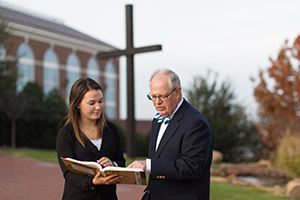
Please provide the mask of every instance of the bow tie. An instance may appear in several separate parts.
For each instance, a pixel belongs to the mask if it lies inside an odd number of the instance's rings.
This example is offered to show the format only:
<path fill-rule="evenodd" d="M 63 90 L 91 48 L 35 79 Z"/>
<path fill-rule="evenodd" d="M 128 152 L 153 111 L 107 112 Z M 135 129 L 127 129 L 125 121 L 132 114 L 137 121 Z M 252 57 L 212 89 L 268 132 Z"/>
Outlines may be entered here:
<path fill-rule="evenodd" d="M 153 117 L 159 121 L 156 122 L 160 123 L 164 122 L 164 124 L 168 124 L 170 121 L 170 116 L 166 117 L 166 118 L 161 115 L 158 113 Z"/>

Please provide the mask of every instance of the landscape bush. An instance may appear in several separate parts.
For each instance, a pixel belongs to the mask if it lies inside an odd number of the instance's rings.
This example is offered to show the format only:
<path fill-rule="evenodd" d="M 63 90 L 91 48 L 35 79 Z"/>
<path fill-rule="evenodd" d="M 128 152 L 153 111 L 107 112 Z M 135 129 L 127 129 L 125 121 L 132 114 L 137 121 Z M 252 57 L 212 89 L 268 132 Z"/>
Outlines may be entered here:
<path fill-rule="evenodd" d="M 275 166 L 278 168 L 284 169 L 287 173 L 294 177 L 300 177 L 300 136 L 292 133 L 288 130 L 286 134 L 282 139 L 279 140 L 278 146 L 279 145 L 276 151 L 275 162 Z"/>

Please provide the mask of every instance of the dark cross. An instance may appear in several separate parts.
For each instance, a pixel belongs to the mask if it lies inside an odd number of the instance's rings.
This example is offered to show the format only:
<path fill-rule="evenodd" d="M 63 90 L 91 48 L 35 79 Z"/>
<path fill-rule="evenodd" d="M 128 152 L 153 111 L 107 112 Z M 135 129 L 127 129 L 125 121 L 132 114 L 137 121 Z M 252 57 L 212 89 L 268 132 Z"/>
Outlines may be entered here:
<path fill-rule="evenodd" d="M 133 22 L 132 5 L 126 5 L 126 50 L 111 51 L 113 52 L 98 53 L 97 57 L 101 59 L 102 58 L 117 57 L 125 55 L 127 59 L 127 116 L 126 147 L 126 151 L 129 157 L 135 158 L 135 152 L 135 109 L 134 104 L 135 106 L 134 99 L 134 54 L 147 52 L 160 50 L 162 49 L 161 45 L 157 45 L 137 48 L 134 48 L 133 41 Z"/>

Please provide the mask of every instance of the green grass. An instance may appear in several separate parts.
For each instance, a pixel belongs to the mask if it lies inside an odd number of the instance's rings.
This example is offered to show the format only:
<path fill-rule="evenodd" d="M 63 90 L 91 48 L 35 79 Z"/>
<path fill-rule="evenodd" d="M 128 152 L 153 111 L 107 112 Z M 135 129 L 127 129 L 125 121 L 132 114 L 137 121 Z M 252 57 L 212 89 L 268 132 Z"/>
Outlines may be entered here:
<path fill-rule="evenodd" d="M 268 200 L 272 199 L 273 200 L 290 200 L 285 196 L 283 188 L 257 187 L 251 186 L 247 186 L 233 185 L 229 183 L 220 182 L 212 181 L 211 186 L 211 200 Z M 57 163 L 56 151 L 52 151 L 33 149 L 18 149 L 14 150 L 8 149 L 0 149 L 0 153 L 5 154 L 15 155 L 16 156 L 27 157 L 44 161 L 48 162 Z M 128 159 L 125 165 L 129 165 L 133 161 L 132 159 Z M 137 160 L 143 160 L 146 158 L 137 158 Z"/>
<path fill-rule="evenodd" d="M 284 189 L 282 188 L 260 187 L 248 186 L 234 185 L 227 183 L 222 183 L 212 182 L 211 185 L 211 200 L 271 200 L 269 199 L 276 200 L 288 200 L 290 199 L 285 196 Z"/>
<path fill-rule="evenodd" d="M 58 163 L 57 159 L 57 155 L 55 150 L 48 150 L 30 149 L 14 149 L 16 150 L 8 149 L 1 149 L 0 147 L 0 153 L 18 156 L 22 157 L 26 157 L 44 161 L 54 163 Z M 126 159 L 126 166 L 127 166 L 135 160 L 144 160 L 147 158 L 138 157 L 135 159 Z"/>
<path fill-rule="evenodd" d="M 57 151 L 51 150 L 53 151 L 49 150 L 29 149 L 18 149 L 14 150 L 10 149 L 0 149 L 0 153 L 12 155 L 31 158 L 48 162 L 54 163 L 58 163 L 56 152 Z"/>

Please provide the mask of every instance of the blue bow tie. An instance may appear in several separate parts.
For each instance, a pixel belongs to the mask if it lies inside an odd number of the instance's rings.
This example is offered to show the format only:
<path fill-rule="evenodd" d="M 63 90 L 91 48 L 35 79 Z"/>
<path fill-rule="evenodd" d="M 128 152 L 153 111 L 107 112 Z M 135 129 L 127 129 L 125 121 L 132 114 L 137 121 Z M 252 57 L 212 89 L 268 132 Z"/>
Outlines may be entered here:
<path fill-rule="evenodd" d="M 153 117 L 159 121 L 156 122 L 160 123 L 165 122 L 163 123 L 168 124 L 170 121 L 170 117 L 169 116 L 165 118 L 166 117 L 164 117 L 158 113 Z"/>

